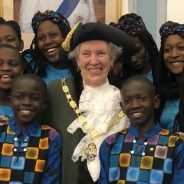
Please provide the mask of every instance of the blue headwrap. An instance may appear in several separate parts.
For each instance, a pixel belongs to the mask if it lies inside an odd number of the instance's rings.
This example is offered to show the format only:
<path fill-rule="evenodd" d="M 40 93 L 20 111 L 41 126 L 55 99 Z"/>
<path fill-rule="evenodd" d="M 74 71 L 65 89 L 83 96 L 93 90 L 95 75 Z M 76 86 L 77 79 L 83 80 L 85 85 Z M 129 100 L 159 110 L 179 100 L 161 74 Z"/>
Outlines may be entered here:
<path fill-rule="evenodd" d="M 160 31 L 161 40 L 163 41 L 170 35 L 177 34 L 183 37 L 184 37 L 184 24 L 180 24 L 176 22 L 168 21 L 166 22 L 165 23 L 161 25 L 160 29 L 159 33 Z"/>
<path fill-rule="evenodd" d="M 122 30 L 129 34 L 130 35 L 136 35 L 147 31 L 145 24 L 143 21 L 142 17 L 134 13 L 128 13 L 130 14 L 126 14 L 120 17 L 120 19 L 118 21 L 117 27 Z"/>
<path fill-rule="evenodd" d="M 63 24 L 63 28 L 64 27 L 69 30 L 70 30 L 70 25 L 67 19 L 59 13 L 51 10 L 47 10 L 44 12 L 43 13 L 39 11 L 33 16 L 32 21 L 32 27 L 34 32 L 36 33 L 37 30 L 40 24 L 46 20 L 50 20 L 52 22 L 57 23 L 61 23 Z"/>

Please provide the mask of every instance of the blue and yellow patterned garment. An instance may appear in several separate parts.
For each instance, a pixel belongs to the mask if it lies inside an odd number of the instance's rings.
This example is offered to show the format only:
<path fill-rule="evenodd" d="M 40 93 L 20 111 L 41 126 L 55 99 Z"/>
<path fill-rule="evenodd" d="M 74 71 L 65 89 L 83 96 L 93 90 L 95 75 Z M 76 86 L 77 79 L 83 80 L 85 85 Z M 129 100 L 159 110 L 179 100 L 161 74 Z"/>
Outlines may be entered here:
<path fill-rule="evenodd" d="M 161 128 L 159 124 L 156 124 L 151 130 L 147 132 L 144 137 L 146 139 L 143 141 L 137 139 L 138 135 L 138 130 L 131 125 L 130 128 L 109 137 L 105 140 L 101 147 L 100 153 L 101 161 L 101 171 L 100 178 L 97 184 L 106 184 L 110 183 L 117 184 L 168 184 L 183 184 L 184 166 L 184 143 L 177 135 L 172 133 L 167 130 Z"/>
<path fill-rule="evenodd" d="M 4 124 L 7 124 L 9 119 L 9 118 L 13 116 L 13 112 L 12 107 L 8 106 L 0 105 L 0 126 Z"/>
<path fill-rule="evenodd" d="M 13 111 L 11 107 L 9 106 L 0 105 L 0 115 L 2 115 L 6 117 L 12 117 L 13 115 Z"/>
<path fill-rule="evenodd" d="M 62 139 L 60 134 L 54 129 L 49 126 L 45 125 L 40 125 L 37 123 L 30 124 L 25 128 L 23 133 L 20 128 L 15 122 L 13 118 L 10 118 L 9 125 L 4 125 L 0 126 L 0 183 L 23 184 L 59 184 L 61 175 L 61 159 Z"/>

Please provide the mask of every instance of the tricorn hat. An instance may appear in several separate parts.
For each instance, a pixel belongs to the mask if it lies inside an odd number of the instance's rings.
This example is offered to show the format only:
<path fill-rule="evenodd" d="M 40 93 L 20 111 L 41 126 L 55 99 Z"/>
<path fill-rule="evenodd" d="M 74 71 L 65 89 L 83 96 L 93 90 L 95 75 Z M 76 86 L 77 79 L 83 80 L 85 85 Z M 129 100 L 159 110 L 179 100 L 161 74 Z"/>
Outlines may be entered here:
<path fill-rule="evenodd" d="M 103 40 L 105 41 L 114 43 L 114 44 L 123 48 L 123 52 L 128 54 L 129 56 L 133 52 L 135 47 L 133 39 L 126 33 L 119 29 L 101 22 L 90 22 L 85 24 L 79 23 L 76 25 L 74 27 L 68 35 L 68 37 L 66 37 L 65 41 L 62 45 L 65 50 L 70 51 L 74 49 L 77 45 L 83 42 L 93 40 Z"/>

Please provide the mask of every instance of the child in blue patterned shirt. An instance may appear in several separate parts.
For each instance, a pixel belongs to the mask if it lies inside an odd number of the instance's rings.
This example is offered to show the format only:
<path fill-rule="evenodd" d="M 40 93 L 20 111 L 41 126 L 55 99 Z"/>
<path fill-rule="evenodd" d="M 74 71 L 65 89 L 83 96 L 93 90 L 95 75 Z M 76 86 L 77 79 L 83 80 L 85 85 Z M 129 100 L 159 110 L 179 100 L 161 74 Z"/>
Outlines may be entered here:
<path fill-rule="evenodd" d="M 14 114 L 14 116 L 9 119 L 9 123 L 0 126 L 0 183 L 14 183 L 25 184 L 23 183 L 32 184 L 60 184 L 61 170 L 62 137 L 55 129 L 47 125 L 42 124 L 42 126 L 38 121 L 40 113 L 45 106 L 47 93 L 47 89 L 46 85 L 43 80 L 39 77 L 35 75 L 31 74 L 26 74 L 15 79 L 12 85 L 11 96 L 11 102 Z"/>
<path fill-rule="evenodd" d="M 162 129 L 158 122 L 155 121 L 155 109 L 159 107 L 159 98 L 155 93 L 154 87 L 149 80 L 142 76 L 134 76 L 126 80 L 123 84 L 121 91 L 123 98 L 122 105 L 123 103 L 123 110 L 128 117 L 131 124 L 129 128 L 122 131 L 107 138 L 102 145 L 100 150 L 101 166 L 101 172 L 98 184 L 121 183 L 133 183 L 131 184 L 143 183 L 147 184 L 152 183 L 165 184 L 163 183 L 172 184 L 183 184 L 184 167 L 184 143 L 177 134 L 173 133 L 166 129 Z"/>

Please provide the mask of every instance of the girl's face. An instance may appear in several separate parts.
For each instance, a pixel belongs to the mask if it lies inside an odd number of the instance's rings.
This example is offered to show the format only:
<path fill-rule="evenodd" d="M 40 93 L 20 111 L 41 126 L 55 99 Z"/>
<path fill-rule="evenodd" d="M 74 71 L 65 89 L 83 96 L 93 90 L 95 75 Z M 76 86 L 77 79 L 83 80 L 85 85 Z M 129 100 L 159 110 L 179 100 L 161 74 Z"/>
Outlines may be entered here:
<path fill-rule="evenodd" d="M 165 40 L 164 45 L 164 53 L 163 51 L 164 62 L 166 66 L 170 71 L 171 72 L 176 75 L 181 74 L 183 72 L 184 64 L 184 38 L 176 34 L 175 35 L 171 35 Z"/>
<path fill-rule="evenodd" d="M 2 24 L 1 26 L 0 24 L 0 44 L 7 44 L 11 45 L 16 48 L 20 51 L 23 49 L 24 45 L 22 40 L 19 40 L 19 39 L 16 33 L 10 26 Z"/>
<path fill-rule="evenodd" d="M 135 55 L 131 57 L 131 63 L 132 67 L 136 69 L 136 70 L 140 70 L 144 72 L 144 70 L 148 70 L 146 69 L 151 67 L 149 67 L 148 59 L 149 59 L 147 51 L 143 43 L 138 37 L 134 37 L 135 47 L 136 45 L 136 51 Z"/>
<path fill-rule="evenodd" d="M 37 32 L 37 39 L 38 47 L 44 56 L 49 60 L 50 64 L 56 65 L 54 64 L 59 63 L 58 61 L 59 61 L 61 43 L 65 40 L 64 39 L 59 28 L 57 24 L 50 22 L 52 21 L 47 20 L 45 21 L 39 25 Z"/>
<path fill-rule="evenodd" d="M 81 71 L 81 76 L 82 74 L 84 84 L 91 86 L 99 86 L 106 82 L 109 71 L 113 63 L 113 62 L 110 56 L 110 51 L 107 42 L 99 40 L 94 40 L 90 41 L 87 41 L 80 44 L 78 48 L 77 59 L 77 63 Z"/>
<path fill-rule="evenodd" d="M 23 67 L 20 54 L 16 51 L 10 48 L 0 48 L 0 89 L 4 89 L 6 90 L 11 88 L 11 84 L 14 78 L 22 74 L 23 72 Z"/>

